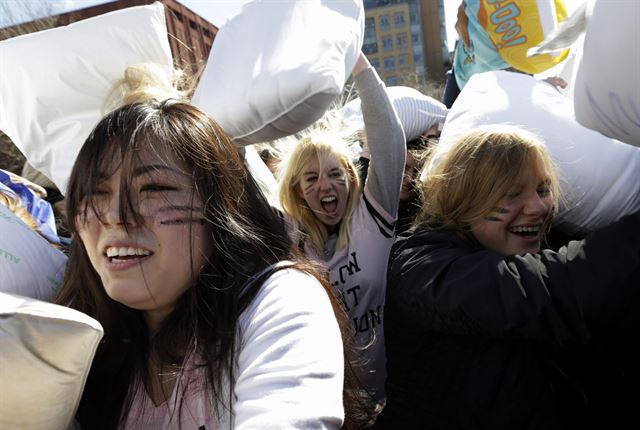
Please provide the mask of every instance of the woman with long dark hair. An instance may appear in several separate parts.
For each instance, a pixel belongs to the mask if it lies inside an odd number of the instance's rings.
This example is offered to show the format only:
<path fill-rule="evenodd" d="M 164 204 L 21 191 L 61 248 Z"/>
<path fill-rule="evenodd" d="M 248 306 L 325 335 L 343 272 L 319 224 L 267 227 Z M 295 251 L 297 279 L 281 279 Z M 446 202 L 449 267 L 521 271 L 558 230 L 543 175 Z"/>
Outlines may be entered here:
<path fill-rule="evenodd" d="M 69 226 L 74 236 L 67 275 L 56 301 L 97 318 L 106 333 L 93 362 L 78 413 L 81 428 L 207 428 L 335 428 L 355 426 L 347 399 L 343 406 L 344 354 L 340 325 L 344 317 L 327 284 L 314 267 L 291 247 L 282 218 L 270 207 L 240 159 L 237 150 L 217 124 L 196 107 L 184 101 L 144 95 L 142 90 L 132 100 L 145 100 L 124 105 L 102 118 L 81 148 L 71 174 L 66 198 Z"/>

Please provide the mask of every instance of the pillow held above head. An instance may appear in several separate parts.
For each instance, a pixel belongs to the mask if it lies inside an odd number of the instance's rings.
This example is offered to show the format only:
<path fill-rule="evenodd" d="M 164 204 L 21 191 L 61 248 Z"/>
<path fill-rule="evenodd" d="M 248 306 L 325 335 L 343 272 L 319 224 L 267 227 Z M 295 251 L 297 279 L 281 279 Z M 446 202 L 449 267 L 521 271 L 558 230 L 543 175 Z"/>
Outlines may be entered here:
<path fill-rule="evenodd" d="M 558 167 L 566 205 L 560 207 L 554 222 L 557 228 L 569 234 L 582 234 L 607 225 L 623 216 L 640 210 L 640 148 L 625 144 L 584 127 L 576 122 L 573 107 L 573 101 L 563 96 L 551 85 L 527 75 L 502 71 L 475 74 L 464 88 L 448 114 L 433 161 L 437 162 L 448 149 L 457 136 L 472 128 L 489 124 L 514 124 L 529 130 L 540 136 L 547 146 Z"/>
<path fill-rule="evenodd" d="M 413 88 L 401 86 L 392 86 L 386 88 L 389 97 L 397 113 L 405 133 L 406 140 L 410 141 L 421 135 L 427 130 L 435 125 L 444 123 L 448 113 L 448 110 L 445 105 Z M 360 99 L 356 98 L 348 103 L 343 108 L 343 113 L 344 119 L 349 128 L 364 129 L 364 124 L 360 104 Z"/>
<path fill-rule="evenodd" d="M 103 114 L 103 103 L 113 84 L 122 77 L 126 66 L 150 61 L 171 71 L 173 62 L 168 40 L 163 5 L 158 2 L 151 5 L 123 9 L 61 27 L 0 41 L 0 127 L 24 154 L 31 165 L 51 179 L 64 195 L 69 174 L 80 147 Z"/>
<path fill-rule="evenodd" d="M 638 82 L 640 75 L 640 50 L 637 45 L 640 40 L 640 1 L 621 1 L 617 2 L 597 1 L 587 3 L 587 25 L 580 63 L 576 72 L 574 94 L 575 116 L 579 123 L 603 134 L 634 146 L 640 146 L 640 86 Z"/>
<path fill-rule="evenodd" d="M 52 429 L 67 430 L 72 423 L 96 349 L 103 334 L 103 329 L 97 321 L 76 310 L 15 295 L 0 293 L 0 356 L 0 428 L 29 430 Z"/>
<path fill-rule="evenodd" d="M 223 25 L 217 34 L 205 69 L 193 97 L 193 102 L 212 116 L 237 145 L 241 146 L 275 140 L 295 133 L 305 128 L 321 117 L 342 90 L 356 62 L 362 45 L 364 29 L 364 11 L 361 0 L 346 0 L 264 1 L 256 0 L 244 5 L 242 10 Z"/>

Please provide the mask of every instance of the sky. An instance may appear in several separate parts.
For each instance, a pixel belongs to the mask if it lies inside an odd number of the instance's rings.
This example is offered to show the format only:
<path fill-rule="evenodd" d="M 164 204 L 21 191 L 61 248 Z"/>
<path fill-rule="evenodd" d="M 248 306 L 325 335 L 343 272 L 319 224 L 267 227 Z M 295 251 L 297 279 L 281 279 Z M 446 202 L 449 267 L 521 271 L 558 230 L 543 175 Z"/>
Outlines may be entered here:
<path fill-rule="evenodd" d="M 110 1 L 111 0 L 0 0 L 3 8 L 10 8 L 12 16 L 20 18 L 24 21 L 33 19 L 33 18 L 20 13 L 25 9 L 25 3 L 34 11 L 48 11 L 52 14 L 57 14 L 83 8 Z M 238 13 L 241 9 L 242 5 L 251 0 L 178 0 L 178 1 L 218 27 L 222 26 L 226 20 Z M 452 50 L 456 38 L 455 25 L 457 9 L 462 0 L 444 0 L 448 45 Z M 564 0 L 569 14 L 580 4 L 588 0 Z M 6 22 L 7 14 L 0 9 L 0 27 L 13 23 Z"/>

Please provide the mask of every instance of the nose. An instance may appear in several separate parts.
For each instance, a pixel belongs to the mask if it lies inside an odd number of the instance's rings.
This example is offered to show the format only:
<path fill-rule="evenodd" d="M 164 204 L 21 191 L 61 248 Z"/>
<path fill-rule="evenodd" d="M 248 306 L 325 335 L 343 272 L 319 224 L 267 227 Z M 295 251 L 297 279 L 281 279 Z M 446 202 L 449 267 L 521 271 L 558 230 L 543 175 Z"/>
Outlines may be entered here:
<path fill-rule="evenodd" d="M 114 194 L 105 199 L 104 206 L 100 208 L 102 213 L 101 214 L 103 220 L 103 224 L 107 226 L 114 226 L 121 227 L 126 225 L 133 226 L 132 220 L 123 220 L 121 214 L 121 210 L 120 197 L 118 194 Z"/>
<path fill-rule="evenodd" d="M 550 203 L 539 195 L 537 192 L 533 192 L 527 199 L 523 209 L 523 213 L 527 215 L 541 216 L 546 216 L 548 212 L 550 207 Z"/>
<path fill-rule="evenodd" d="M 328 176 L 329 175 L 327 175 L 322 174 L 318 180 L 319 186 L 321 190 L 329 190 L 331 187 L 331 182 Z"/>

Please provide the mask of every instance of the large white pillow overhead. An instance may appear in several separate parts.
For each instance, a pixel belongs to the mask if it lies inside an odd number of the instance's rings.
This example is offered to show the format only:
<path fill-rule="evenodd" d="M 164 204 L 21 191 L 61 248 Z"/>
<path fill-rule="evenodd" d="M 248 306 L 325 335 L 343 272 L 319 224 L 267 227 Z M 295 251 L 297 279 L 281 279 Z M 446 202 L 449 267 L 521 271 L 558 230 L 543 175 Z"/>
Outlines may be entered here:
<path fill-rule="evenodd" d="M 222 26 L 216 36 L 207 64 L 194 95 L 193 102 L 212 116 L 239 146 L 275 140 L 300 131 L 322 116 L 332 102 L 341 92 L 356 62 L 362 45 L 364 30 L 364 10 L 361 0 L 326 0 L 280 1 L 255 0 L 244 5 L 241 11 Z"/>
<path fill-rule="evenodd" d="M 498 71 L 473 75 L 450 110 L 445 123 L 435 157 L 436 162 L 448 149 L 457 136 L 472 128 L 484 125 L 509 123 L 521 126 L 537 134 L 544 140 L 560 171 L 563 192 L 566 198 L 566 205 L 562 206 L 556 219 L 556 227 L 570 234 L 581 234 L 604 226 L 627 214 L 640 210 L 640 148 L 635 147 L 604 136 L 577 123 L 574 116 L 573 101 L 560 94 L 553 86 L 525 74 Z"/>
<path fill-rule="evenodd" d="M 442 103 L 430 97 L 411 87 L 399 86 L 392 86 L 386 88 L 387 93 L 397 113 L 404 130 L 406 140 L 410 141 L 416 138 L 433 126 L 444 123 L 448 112 L 447 107 Z M 348 127 L 354 127 L 360 129 L 364 129 L 364 121 L 362 117 L 361 102 L 358 97 L 345 105 L 342 110 L 344 119 Z"/>
<path fill-rule="evenodd" d="M 66 267 L 67 259 L 64 253 L 52 246 L 48 241 L 26 224 L 4 205 L 0 203 L 0 292 L 16 294 L 45 301 L 51 301 L 62 281 Z M 0 362 L 2 361 L 0 350 Z"/>
<path fill-rule="evenodd" d="M 167 33 L 163 5 L 158 2 L 151 5 L 123 9 L 61 27 L 17 37 L 0 42 L 0 129 L 6 133 L 24 154 L 32 166 L 47 175 L 64 194 L 71 167 L 82 144 L 103 114 L 102 109 L 105 98 L 114 83 L 123 77 L 125 68 L 129 65 L 146 62 L 156 63 L 170 71 L 173 64 Z"/>
<path fill-rule="evenodd" d="M 73 420 L 97 346 L 103 334 L 102 326 L 95 320 L 82 313 L 69 308 L 15 295 L 0 293 L 0 390 L 0 429 L 38 430 L 43 429 L 68 429 Z"/>
<path fill-rule="evenodd" d="M 605 135 L 636 146 L 640 146 L 640 50 L 640 1 L 634 0 L 614 2 L 598 0 L 589 3 L 587 10 L 587 25 L 581 59 L 575 79 L 574 93 L 575 113 L 578 122 Z"/>

